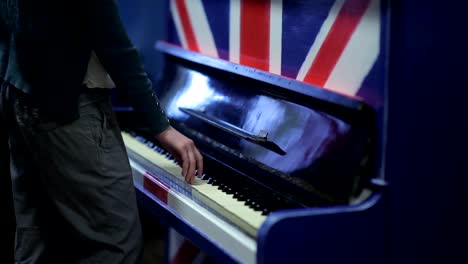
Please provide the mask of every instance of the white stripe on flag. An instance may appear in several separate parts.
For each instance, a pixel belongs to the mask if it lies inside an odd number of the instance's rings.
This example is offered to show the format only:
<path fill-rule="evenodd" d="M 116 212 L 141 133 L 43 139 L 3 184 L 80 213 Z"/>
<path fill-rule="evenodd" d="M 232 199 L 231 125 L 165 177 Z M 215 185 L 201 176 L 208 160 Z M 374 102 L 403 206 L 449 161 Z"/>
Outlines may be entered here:
<path fill-rule="evenodd" d="M 240 63 L 240 18 L 241 0 L 230 0 L 230 4 L 229 25 L 229 60 L 234 63 Z"/>
<path fill-rule="evenodd" d="M 201 53 L 214 57 L 218 57 L 218 52 L 216 46 L 210 26 L 208 22 L 207 16 L 202 3 L 201 0 L 185 0 L 185 2 L 190 20 L 191 25 L 192 25 L 196 41 Z"/>
<path fill-rule="evenodd" d="M 185 33 L 182 26 L 179 14 L 177 9 L 175 0 L 171 0 L 170 3 L 170 11 L 176 28 L 177 34 L 181 43 L 182 47 L 186 49 L 188 48 L 187 43 L 185 36 Z"/>
<path fill-rule="evenodd" d="M 331 9 L 318 34 L 301 67 L 296 78 L 297 80 L 304 81 L 305 77 L 312 65 L 321 47 L 337 17 L 345 1 L 346 0 L 337 0 Z"/>
<path fill-rule="evenodd" d="M 381 23 L 381 19 L 380 0 L 371 0 L 369 6 L 357 27 L 343 53 L 334 68 L 324 86 L 325 88 L 349 95 L 355 95 L 377 60 L 380 51 Z"/>
<path fill-rule="evenodd" d="M 270 60 L 269 65 L 269 72 L 280 75 L 281 73 L 282 51 L 282 33 L 283 11 L 283 0 L 271 0 L 270 17 L 270 47 L 269 56 Z"/>

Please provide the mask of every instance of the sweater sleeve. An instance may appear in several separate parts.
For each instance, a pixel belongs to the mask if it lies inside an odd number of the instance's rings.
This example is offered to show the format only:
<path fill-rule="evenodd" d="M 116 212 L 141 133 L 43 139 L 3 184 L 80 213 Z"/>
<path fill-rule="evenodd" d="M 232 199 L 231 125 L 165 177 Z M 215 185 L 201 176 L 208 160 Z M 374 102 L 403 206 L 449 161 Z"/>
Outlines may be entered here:
<path fill-rule="evenodd" d="M 95 52 L 101 62 L 115 83 L 118 90 L 123 90 L 123 94 L 128 98 L 130 104 L 143 119 L 156 136 L 169 126 L 169 121 L 160 106 L 158 99 L 153 91 L 152 84 L 147 75 L 144 69 L 137 50 L 131 42 L 121 20 L 115 0 L 86 0 L 85 16 L 87 30 L 91 35 L 91 47 Z"/>

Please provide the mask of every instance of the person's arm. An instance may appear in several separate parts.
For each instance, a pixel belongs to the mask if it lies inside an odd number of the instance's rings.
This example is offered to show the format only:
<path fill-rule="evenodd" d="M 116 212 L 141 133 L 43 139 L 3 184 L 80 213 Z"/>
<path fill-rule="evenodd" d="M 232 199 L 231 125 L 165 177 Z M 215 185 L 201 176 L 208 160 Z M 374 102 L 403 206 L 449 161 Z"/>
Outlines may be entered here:
<path fill-rule="evenodd" d="M 191 139 L 186 137 L 170 126 L 169 122 L 161 108 L 152 88 L 152 84 L 144 70 L 143 65 L 140 60 L 138 52 L 131 42 L 121 21 L 117 5 L 114 0 L 91 0 L 82 2 L 86 2 L 86 22 L 87 31 L 91 34 L 90 38 L 92 47 L 101 62 L 115 83 L 118 89 L 124 89 L 127 97 L 130 103 L 134 108 L 143 118 L 154 133 L 157 140 L 169 151 L 177 158 L 182 166 L 182 173 L 187 182 L 193 182 L 196 168 L 199 172 L 200 176 L 203 172 L 203 164 L 202 157 Z"/>

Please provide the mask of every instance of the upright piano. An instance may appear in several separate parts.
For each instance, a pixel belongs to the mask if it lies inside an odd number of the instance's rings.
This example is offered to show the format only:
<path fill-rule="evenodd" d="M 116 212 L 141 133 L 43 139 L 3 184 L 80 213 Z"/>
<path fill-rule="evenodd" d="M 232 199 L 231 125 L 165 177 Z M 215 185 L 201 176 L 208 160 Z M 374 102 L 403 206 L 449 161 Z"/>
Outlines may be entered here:
<path fill-rule="evenodd" d="M 224 263 L 311 263 L 313 259 L 326 259 L 332 261 L 355 257 L 363 263 L 372 263 L 372 254 L 379 255 L 382 241 L 374 237 L 378 233 L 375 222 L 381 212 L 375 211 L 385 183 L 378 175 L 375 164 L 378 156 L 376 145 L 376 115 L 373 109 L 360 99 L 346 96 L 291 79 L 188 51 L 164 42 L 158 42 L 157 47 L 164 55 L 164 69 L 159 82 L 154 85 L 162 107 L 174 127 L 193 140 L 204 156 L 205 173 L 197 178 L 193 186 L 184 182 L 180 168 L 174 158 L 157 143 L 133 111 L 117 111 L 132 170 L 140 206 L 156 219 L 176 230 L 218 261 Z M 365 240 L 367 244 L 358 244 Z"/>

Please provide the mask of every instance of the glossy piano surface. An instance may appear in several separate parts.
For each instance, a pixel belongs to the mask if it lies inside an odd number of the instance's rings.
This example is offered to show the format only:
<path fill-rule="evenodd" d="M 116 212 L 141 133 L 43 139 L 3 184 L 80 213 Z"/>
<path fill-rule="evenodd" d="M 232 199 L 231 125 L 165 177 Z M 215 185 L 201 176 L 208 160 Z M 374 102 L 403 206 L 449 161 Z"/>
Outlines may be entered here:
<path fill-rule="evenodd" d="M 372 159 L 373 136 L 374 123 L 372 110 L 359 100 L 338 95 L 312 86 L 298 86 L 268 83 L 263 80 L 239 75 L 241 66 L 226 63 L 215 68 L 197 61 L 191 52 L 170 53 L 178 48 L 162 43 L 158 46 L 166 55 L 166 65 L 162 80 L 157 90 L 162 106 L 174 125 L 195 139 L 199 146 L 208 155 L 239 170 L 250 178 L 269 186 L 280 186 L 300 195 L 299 200 L 305 204 L 312 204 L 315 197 L 331 203 L 345 203 L 362 188 L 362 182 L 369 179 L 368 160 Z M 231 67 L 229 72 L 224 67 Z M 288 80 L 289 85 L 295 81 Z"/>

